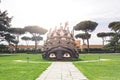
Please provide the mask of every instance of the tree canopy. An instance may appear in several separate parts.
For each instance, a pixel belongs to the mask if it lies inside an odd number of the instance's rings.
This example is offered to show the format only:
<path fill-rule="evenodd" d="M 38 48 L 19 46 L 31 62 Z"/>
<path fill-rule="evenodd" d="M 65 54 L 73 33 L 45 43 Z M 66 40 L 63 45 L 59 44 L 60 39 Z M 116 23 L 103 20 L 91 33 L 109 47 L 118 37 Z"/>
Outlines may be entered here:
<path fill-rule="evenodd" d="M 95 30 L 96 26 L 97 28 L 98 23 L 91 21 L 83 21 L 79 23 L 75 26 L 74 25 L 74 30 L 81 30 L 87 32 L 93 32 L 91 31 Z"/>
<path fill-rule="evenodd" d="M 43 37 L 39 36 L 34 36 L 36 37 L 32 37 L 31 40 L 33 41 L 37 40 L 38 41 L 43 40 Z"/>
<path fill-rule="evenodd" d="M 120 21 L 114 21 L 116 22 L 111 22 L 108 26 L 110 29 L 115 31 L 116 32 L 120 32 Z"/>
<path fill-rule="evenodd" d="M 38 34 L 42 35 L 46 33 L 47 31 L 47 30 L 41 27 L 37 26 L 27 26 L 23 29 L 25 29 L 25 31 L 29 32 L 34 35 L 34 34 Z"/>
<path fill-rule="evenodd" d="M 26 44 L 28 47 L 29 43 L 30 39 L 31 41 L 31 37 L 25 36 L 21 37 L 21 39 L 25 41 L 26 41 Z"/>
<path fill-rule="evenodd" d="M 99 32 L 101 33 L 97 33 L 98 38 L 99 37 L 102 37 L 113 36 L 116 34 L 112 32 L 106 32 L 108 33 L 104 32 Z"/>
<path fill-rule="evenodd" d="M 109 36 L 114 36 L 116 34 L 112 32 L 106 32 L 108 33 L 104 32 L 99 32 L 101 33 L 97 33 L 97 37 L 101 37 L 103 41 L 103 45 L 104 47 L 105 38 Z"/>
<path fill-rule="evenodd" d="M 79 35 L 78 33 L 75 37 L 77 38 L 88 39 L 91 37 L 91 34 L 81 33 Z"/>
<path fill-rule="evenodd" d="M 89 39 L 91 36 L 91 34 L 85 33 L 80 33 L 76 35 L 75 34 L 75 38 L 81 38 L 83 41 L 83 45 L 85 45 L 85 41 L 84 43 L 85 39 Z"/>
<path fill-rule="evenodd" d="M 6 31 L 9 26 L 10 28 L 10 23 L 12 18 L 13 17 L 9 18 L 11 17 L 8 17 L 8 15 L 7 11 L 2 12 L 0 9 L 0 31 Z"/>
<path fill-rule="evenodd" d="M 25 32 L 26 31 L 22 28 L 9 28 L 8 32 L 9 31 L 11 33 L 18 35 L 24 34 Z"/>
<path fill-rule="evenodd" d="M 27 36 L 23 36 L 22 38 L 21 36 L 21 39 L 27 41 L 27 40 L 31 40 L 31 38 Z"/>

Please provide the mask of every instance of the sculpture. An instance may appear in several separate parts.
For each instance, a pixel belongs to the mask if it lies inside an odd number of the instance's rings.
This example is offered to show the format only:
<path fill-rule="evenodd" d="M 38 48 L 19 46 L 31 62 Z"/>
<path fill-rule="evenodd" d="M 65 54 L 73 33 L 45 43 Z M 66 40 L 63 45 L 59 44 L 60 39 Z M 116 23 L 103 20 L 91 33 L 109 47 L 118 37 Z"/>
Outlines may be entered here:
<path fill-rule="evenodd" d="M 55 28 L 52 32 L 52 29 L 49 30 L 47 37 L 47 39 L 44 44 L 44 51 L 45 51 L 42 55 L 43 59 L 46 59 L 59 60 L 78 59 L 79 55 L 76 47 L 75 40 L 73 36 L 73 35 L 72 31 L 70 34 L 69 26 L 68 28 L 67 23 L 65 23 L 64 29 L 63 26 L 59 25 L 61 26 L 57 29 L 57 27 L 55 27 Z"/>

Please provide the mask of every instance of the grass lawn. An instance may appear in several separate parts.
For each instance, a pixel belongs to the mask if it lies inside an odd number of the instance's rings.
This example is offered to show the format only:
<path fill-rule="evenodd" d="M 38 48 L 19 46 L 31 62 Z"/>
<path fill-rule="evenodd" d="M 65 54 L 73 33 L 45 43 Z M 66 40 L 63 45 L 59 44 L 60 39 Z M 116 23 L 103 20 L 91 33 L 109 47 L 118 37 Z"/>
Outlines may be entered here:
<path fill-rule="evenodd" d="M 79 61 L 73 62 L 76 67 L 82 72 L 83 72 L 83 74 L 87 76 L 89 80 L 120 80 L 120 54 L 80 54 L 80 57 L 81 61 Z"/>
<path fill-rule="evenodd" d="M 49 62 L 42 59 L 40 54 L 22 54 L 6 55 L 0 54 L 0 80 L 35 80 L 48 66 L 52 63 L 49 63 Z M 29 62 L 28 60 L 29 58 Z"/>

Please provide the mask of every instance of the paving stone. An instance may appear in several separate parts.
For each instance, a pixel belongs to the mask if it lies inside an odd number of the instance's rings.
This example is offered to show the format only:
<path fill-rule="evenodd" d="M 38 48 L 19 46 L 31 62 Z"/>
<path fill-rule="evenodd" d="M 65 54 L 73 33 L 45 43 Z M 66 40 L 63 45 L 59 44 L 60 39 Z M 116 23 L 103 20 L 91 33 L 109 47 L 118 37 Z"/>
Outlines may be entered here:
<path fill-rule="evenodd" d="M 71 63 L 73 62 L 53 62 L 40 76 L 35 80 L 88 80 L 76 67 Z"/>

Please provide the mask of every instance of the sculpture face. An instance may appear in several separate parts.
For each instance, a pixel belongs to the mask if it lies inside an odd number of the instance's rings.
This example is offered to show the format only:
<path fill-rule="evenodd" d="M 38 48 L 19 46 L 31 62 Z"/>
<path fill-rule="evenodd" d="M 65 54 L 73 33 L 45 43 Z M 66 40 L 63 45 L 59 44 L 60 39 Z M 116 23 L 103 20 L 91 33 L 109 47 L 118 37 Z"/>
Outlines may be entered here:
<path fill-rule="evenodd" d="M 70 54 L 66 48 L 66 50 L 63 48 L 62 47 L 58 48 L 57 47 L 52 50 L 50 51 L 53 51 L 49 53 L 49 58 L 52 59 L 57 60 L 61 60 L 71 58 L 71 52 Z"/>
<path fill-rule="evenodd" d="M 55 28 L 52 32 L 51 29 L 48 34 L 47 39 L 44 45 L 44 48 L 45 52 L 43 54 L 43 58 L 46 59 L 60 60 L 73 59 L 73 58 L 78 59 L 79 55 L 78 56 L 78 52 L 76 48 L 75 41 L 73 37 L 73 36 L 72 32 L 71 34 L 68 28 L 66 30 L 66 25 L 64 28 L 60 26 L 60 28 L 58 29 Z"/>

